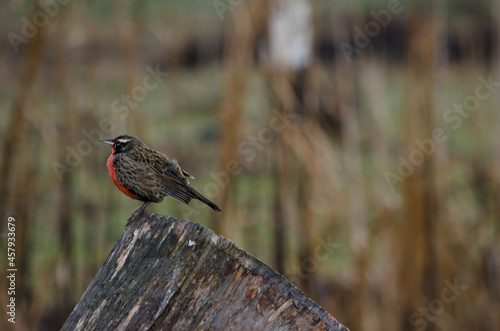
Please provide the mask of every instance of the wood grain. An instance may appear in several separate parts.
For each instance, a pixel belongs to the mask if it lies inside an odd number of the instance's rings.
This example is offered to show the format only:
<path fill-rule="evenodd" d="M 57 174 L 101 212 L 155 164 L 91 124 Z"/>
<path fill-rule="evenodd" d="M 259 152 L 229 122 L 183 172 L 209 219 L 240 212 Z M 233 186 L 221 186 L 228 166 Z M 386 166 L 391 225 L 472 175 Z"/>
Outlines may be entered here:
<path fill-rule="evenodd" d="M 281 275 L 237 246 L 231 241 L 196 223 L 165 216 L 144 212 L 140 217 L 129 223 L 96 276 L 63 326 L 62 330 L 101 330 L 105 329 L 164 330 L 348 330 L 329 314 Z"/>

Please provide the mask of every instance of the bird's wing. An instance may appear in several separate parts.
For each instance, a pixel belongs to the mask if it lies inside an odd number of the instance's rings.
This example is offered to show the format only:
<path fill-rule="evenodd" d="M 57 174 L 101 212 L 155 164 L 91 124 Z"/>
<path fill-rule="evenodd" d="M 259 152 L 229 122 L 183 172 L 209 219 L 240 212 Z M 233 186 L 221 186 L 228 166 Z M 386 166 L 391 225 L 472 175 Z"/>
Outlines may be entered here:
<path fill-rule="evenodd" d="M 186 187 L 187 185 L 184 180 L 166 169 L 157 166 L 157 162 L 151 162 L 151 160 L 138 159 L 134 157 L 136 155 L 131 155 L 124 158 L 134 170 L 135 174 L 134 177 L 141 182 L 136 185 L 130 185 L 143 190 L 143 192 L 137 192 L 137 196 L 157 195 L 160 200 L 166 195 L 188 204 L 192 198 L 192 195 Z"/>
<path fill-rule="evenodd" d="M 170 158 L 163 154 L 159 152 L 154 150 L 150 150 L 145 156 L 144 162 L 150 164 L 154 171 L 160 175 L 174 177 L 180 180 L 186 184 L 190 184 L 188 178 L 195 178 L 181 168 L 176 160 Z"/>

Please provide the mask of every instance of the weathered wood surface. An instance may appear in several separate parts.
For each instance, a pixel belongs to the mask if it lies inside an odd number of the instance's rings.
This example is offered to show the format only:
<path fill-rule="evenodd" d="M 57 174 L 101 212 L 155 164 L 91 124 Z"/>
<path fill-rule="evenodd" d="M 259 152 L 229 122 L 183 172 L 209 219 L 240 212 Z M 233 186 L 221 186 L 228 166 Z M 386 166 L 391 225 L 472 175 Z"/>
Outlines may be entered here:
<path fill-rule="evenodd" d="M 281 275 L 237 246 L 228 239 L 217 235 L 210 230 L 192 222 L 146 212 L 127 226 L 98 273 L 63 326 L 62 330 L 241 330 L 348 330 Z"/>

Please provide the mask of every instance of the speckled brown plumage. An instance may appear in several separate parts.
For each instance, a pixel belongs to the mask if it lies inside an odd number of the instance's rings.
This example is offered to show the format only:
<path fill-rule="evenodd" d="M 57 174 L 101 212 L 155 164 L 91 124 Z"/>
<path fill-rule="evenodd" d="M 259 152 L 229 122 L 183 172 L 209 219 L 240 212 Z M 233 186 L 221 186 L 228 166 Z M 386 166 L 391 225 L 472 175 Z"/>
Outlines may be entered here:
<path fill-rule="evenodd" d="M 190 186 L 188 178 L 195 178 L 180 167 L 176 160 L 170 158 L 164 154 L 151 148 L 146 145 L 138 138 L 126 135 L 122 135 L 112 139 L 105 139 L 99 140 L 112 146 L 113 152 L 109 158 L 107 164 L 110 175 L 116 186 L 124 193 L 130 197 L 144 202 L 144 204 L 135 211 L 133 215 L 141 213 L 150 202 L 160 203 L 166 195 L 187 204 L 193 199 L 198 199 L 212 208 L 217 211 L 222 211 L 219 207 Z"/>

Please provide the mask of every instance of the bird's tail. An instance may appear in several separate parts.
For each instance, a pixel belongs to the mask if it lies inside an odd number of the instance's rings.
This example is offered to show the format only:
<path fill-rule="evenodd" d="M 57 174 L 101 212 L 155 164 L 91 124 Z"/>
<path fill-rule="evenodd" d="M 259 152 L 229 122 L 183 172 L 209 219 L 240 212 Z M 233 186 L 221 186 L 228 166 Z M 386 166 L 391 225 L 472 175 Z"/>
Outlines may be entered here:
<path fill-rule="evenodd" d="M 216 211 L 222 211 L 217 205 L 208 199 L 200 193 L 191 187 L 188 186 L 193 198 L 201 201 Z"/>

